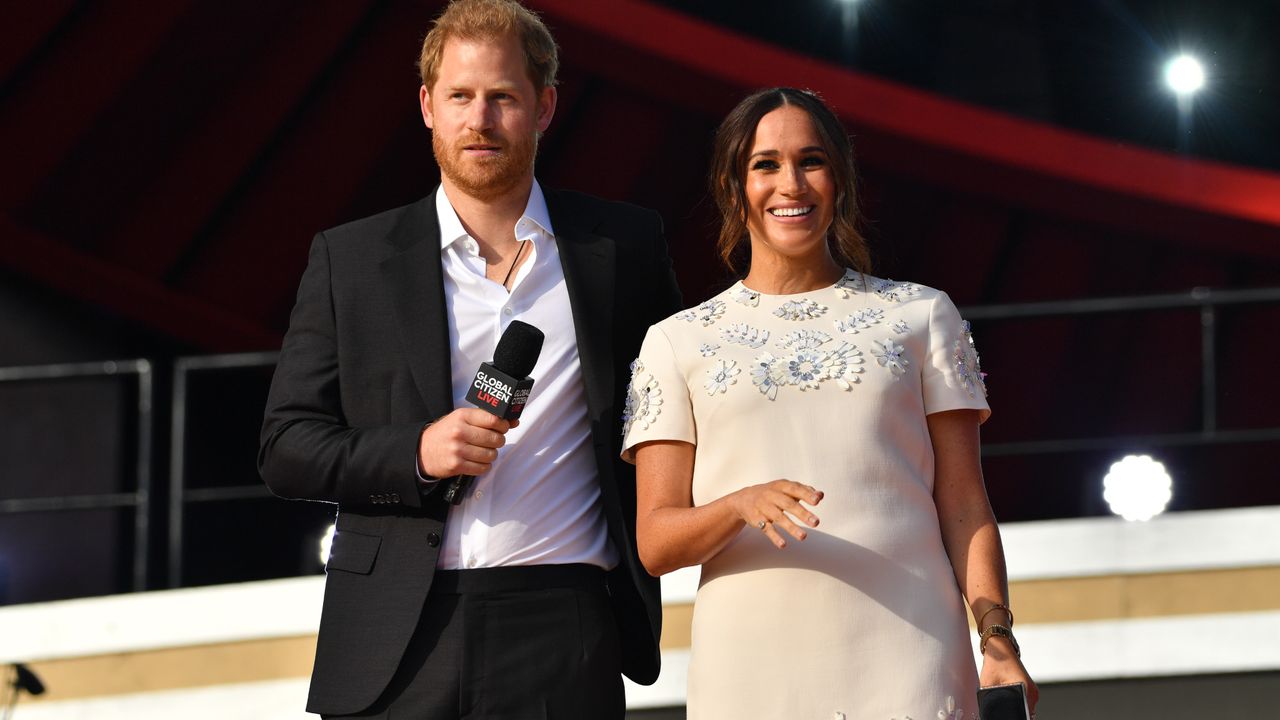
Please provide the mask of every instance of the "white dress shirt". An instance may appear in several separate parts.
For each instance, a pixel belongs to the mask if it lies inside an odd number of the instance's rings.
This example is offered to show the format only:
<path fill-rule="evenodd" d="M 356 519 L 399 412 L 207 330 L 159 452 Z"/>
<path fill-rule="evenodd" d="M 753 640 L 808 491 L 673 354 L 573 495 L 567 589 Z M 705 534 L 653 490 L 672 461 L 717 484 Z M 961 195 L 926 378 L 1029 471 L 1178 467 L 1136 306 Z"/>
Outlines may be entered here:
<path fill-rule="evenodd" d="M 438 563 L 442 570 L 538 564 L 588 563 L 610 570 L 619 559 L 607 536 L 570 301 L 543 192 L 535 179 L 525 211 L 515 227 L 516 240 L 529 240 L 523 252 L 526 259 L 515 275 L 511 291 L 485 277 L 485 264 L 476 242 L 465 230 L 442 187 L 437 190 L 436 203 L 441 235 L 441 254 L 451 350 L 454 407 L 471 407 L 464 398 L 481 363 L 491 361 L 500 336 L 512 320 L 519 319 L 542 330 L 546 339 L 531 376 L 536 380 L 518 427 L 506 434 L 507 441 L 488 470 L 474 479 L 468 497 L 450 509 Z"/>

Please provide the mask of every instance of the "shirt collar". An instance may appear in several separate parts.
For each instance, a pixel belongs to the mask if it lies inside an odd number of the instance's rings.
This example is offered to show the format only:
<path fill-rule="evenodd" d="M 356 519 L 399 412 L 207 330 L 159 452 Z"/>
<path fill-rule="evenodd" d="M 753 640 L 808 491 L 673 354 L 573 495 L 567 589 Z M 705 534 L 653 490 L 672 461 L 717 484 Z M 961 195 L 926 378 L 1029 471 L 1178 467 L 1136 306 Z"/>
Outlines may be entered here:
<path fill-rule="evenodd" d="M 538 181 L 534 179 L 525 210 L 515 228 L 515 239 L 520 240 L 537 236 L 539 231 L 549 237 L 554 237 L 554 231 L 552 227 L 545 197 Z M 436 208 L 440 231 L 441 250 L 469 236 L 446 195 L 442 184 L 436 190 Z"/>

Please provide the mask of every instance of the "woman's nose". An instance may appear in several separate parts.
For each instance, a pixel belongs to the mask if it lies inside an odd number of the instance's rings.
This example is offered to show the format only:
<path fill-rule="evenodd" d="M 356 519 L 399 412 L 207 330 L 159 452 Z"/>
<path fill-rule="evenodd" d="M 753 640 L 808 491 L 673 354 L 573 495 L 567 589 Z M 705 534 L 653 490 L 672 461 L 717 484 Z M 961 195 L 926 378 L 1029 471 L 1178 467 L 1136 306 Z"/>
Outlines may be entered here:
<path fill-rule="evenodd" d="M 792 195 L 803 193 L 807 187 L 807 179 L 802 168 L 795 166 L 788 166 L 781 174 L 780 185 L 779 189 L 783 194 Z"/>

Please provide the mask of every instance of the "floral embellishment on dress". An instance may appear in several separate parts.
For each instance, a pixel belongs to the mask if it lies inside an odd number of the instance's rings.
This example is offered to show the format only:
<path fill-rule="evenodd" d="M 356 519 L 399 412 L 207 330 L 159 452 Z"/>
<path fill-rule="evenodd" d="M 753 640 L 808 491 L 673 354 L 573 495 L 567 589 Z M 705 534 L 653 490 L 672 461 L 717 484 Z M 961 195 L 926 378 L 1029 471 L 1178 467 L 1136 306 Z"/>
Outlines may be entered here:
<path fill-rule="evenodd" d="M 876 308 L 869 308 L 852 312 L 845 319 L 836 321 L 835 326 L 839 332 L 857 334 L 860 330 L 869 329 L 873 325 L 878 324 L 884 320 L 884 310 Z"/>
<path fill-rule="evenodd" d="M 848 343 L 841 343 L 840 347 L 830 353 L 825 364 L 827 371 L 827 378 L 836 382 L 843 390 L 848 391 L 852 389 L 852 385 L 860 382 L 859 374 L 864 373 L 862 353 L 856 346 Z"/>
<path fill-rule="evenodd" d="M 952 360 L 956 374 L 961 384 L 971 397 L 977 397 L 977 392 L 981 391 L 983 397 L 987 397 L 987 389 L 985 385 L 985 374 L 981 371 L 980 360 L 968 321 L 962 321 L 962 337 L 956 340 L 953 347 Z"/>
<path fill-rule="evenodd" d="M 784 302 L 773 314 L 778 317 L 788 320 L 800 321 L 818 318 L 827 311 L 827 307 L 807 298 L 806 300 L 793 300 Z"/>
<path fill-rule="evenodd" d="M 742 285 L 734 294 L 733 300 L 745 306 L 754 307 L 758 306 L 760 298 L 760 293 L 749 289 Z"/>
<path fill-rule="evenodd" d="M 910 329 L 905 320 L 899 320 L 892 325 L 891 328 L 896 334 L 906 334 Z"/>
<path fill-rule="evenodd" d="M 850 290 L 857 291 L 867 291 L 867 276 L 863 273 L 854 273 L 850 271 L 837 284 L 838 287 L 843 287 Z"/>
<path fill-rule="evenodd" d="M 754 349 L 762 347 L 766 344 L 770 336 L 769 330 L 751 328 L 747 323 L 735 323 L 721 330 L 721 337 L 725 342 L 742 345 Z"/>
<path fill-rule="evenodd" d="M 848 298 L 855 294 L 855 291 L 862 289 L 861 280 L 862 274 L 848 268 L 844 275 L 836 283 L 834 287 L 838 295 L 842 298 Z"/>
<path fill-rule="evenodd" d="M 780 349 L 805 348 L 816 348 L 831 340 L 831 336 L 821 331 L 813 330 L 796 330 L 782 337 L 776 344 Z"/>
<path fill-rule="evenodd" d="M 832 381 L 846 392 L 861 381 L 860 374 L 864 372 L 862 352 L 854 345 L 842 342 L 837 349 L 821 349 L 833 339 L 827 333 L 815 330 L 799 330 L 786 334 L 775 345 L 786 353 L 776 356 L 769 352 L 760 353 L 752 362 L 750 374 L 754 386 L 770 400 L 775 400 L 780 386 L 796 387 L 801 390 L 818 389 L 823 381 Z"/>
<path fill-rule="evenodd" d="M 905 373 L 909 362 L 903 355 L 905 348 L 886 337 L 886 339 L 874 341 L 872 352 L 880 365 L 891 371 L 893 375 L 900 376 Z"/>
<path fill-rule="evenodd" d="M 687 309 L 676 315 L 677 318 L 690 322 L 698 321 L 705 327 L 713 324 L 724 314 L 726 306 L 725 302 L 714 297 L 693 308 Z"/>
<path fill-rule="evenodd" d="M 782 373 L 781 364 L 772 354 L 766 352 L 757 356 L 753 361 L 750 373 L 752 382 L 761 393 L 771 401 L 776 399 L 778 389 L 784 382 Z"/>
<path fill-rule="evenodd" d="M 639 378 L 645 374 L 643 363 L 637 358 L 631 365 L 632 376 L 625 401 L 623 417 L 623 435 L 625 439 L 634 424 L 639 425 L 640 429 L 648 429 L 660 413 L 662 404 L 661 391 L 655 378 L 651 375 L 646 375 L 643 381 Z"/>
<path fill-rule="evenodd" d="M 943 704 L 943 708 L 938 711 L 937 716 L 938 720 L 964 720 L 965 712 L 962 708 L 958 708 L 954 696 L 948 696 Z"/>
<path fill-rule="evenodd" d="M 804 348 L 785 358 L 782 363 L 785 383 L 799 387 L 802 390 L 819 388 L 819 381 L 824 378 L 827 372 L 826 368 L 827 354 L 814 349 Z"/>
<path fill-rule="evenodd" d="M 892 280 L 875 278 L 871 280 L 872 291 L 878 296 L 887 301 L 894 302 L 899 302 L 907 298 L 918 294 L 920 287 L 913 283 L 897 283 Z"/>
<path fill-rule="evenodd" d="M 939 710 L 936 715 L 937 720 L 965 720 L 966 716 L 965 712 L 963 708 L 958 708 L 955 700 L 953 696 L 948 696 Z M 911 716 L 904 716 L 904 720 L 912 720 Z M 976 714 L 972 716 L 972 720 L 979 720 Z M 896 717 L 890 719 L 896 720 Z"/>
<path fill-rule="evenodd" d="M 860 274 L 849 279 L 847 287 L 857 290 L 872 292 L 882 299 L 891 302 L 897 302 L 918 294 L 920 290 L 920 286 L 914 283 L 899 283 L 892 280 L 865 276 Z"/>
<path fill-rule="evenodd" d="M 719 359 L 715 366 L 707 371 L 707 379 L 704 385 L 709 395 L 726 392 L 728 387 L 737 383 L 736 377 L 742 370 L 736 367 L 736 361 Z"/>
<path fill-rule="evenodd" d="M 714 356 L 719 348 L 719 345 L 706 343 L 702 343 L 699 348 L 700 354 L 704 357 L 710 357 Z"/>

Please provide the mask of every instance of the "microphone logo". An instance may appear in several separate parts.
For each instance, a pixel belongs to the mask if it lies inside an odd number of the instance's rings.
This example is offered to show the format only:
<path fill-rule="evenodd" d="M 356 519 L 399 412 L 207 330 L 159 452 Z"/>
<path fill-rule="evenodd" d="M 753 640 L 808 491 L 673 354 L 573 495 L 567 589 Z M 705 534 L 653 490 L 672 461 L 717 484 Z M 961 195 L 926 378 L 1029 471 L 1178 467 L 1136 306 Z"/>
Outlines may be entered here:
<path fill-rule="evenodd" d="M 483 363 L 478 371 L 466 397 L 466 401 L 499 417 L 509 420 L 518 419 L 527 401 L 534 381 L 529 378 L 517 378 L 498 369 L 491 364 Z"/>

